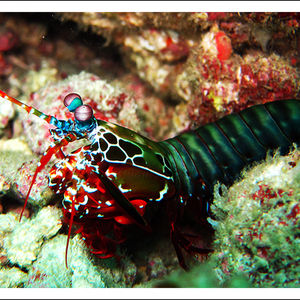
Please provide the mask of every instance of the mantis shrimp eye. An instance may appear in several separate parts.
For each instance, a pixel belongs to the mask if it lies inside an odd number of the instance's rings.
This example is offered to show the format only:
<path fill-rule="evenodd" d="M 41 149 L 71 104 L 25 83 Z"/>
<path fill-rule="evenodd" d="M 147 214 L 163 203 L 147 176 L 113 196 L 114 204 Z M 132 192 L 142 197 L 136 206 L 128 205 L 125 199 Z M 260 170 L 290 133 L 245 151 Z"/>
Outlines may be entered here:
<path fill-rule="evenodd" d="M 81 122 L 85 122 L 90 120 L 93 116 L 93 112 L 92 108 L 88 105 L 82 105 L 76 108 L 74 113 L 75 119 Z"/>
<path fill-rule="evenodd" d="M 74 112 L 76 109 L 77 108 L 83 104 L 82 100 L 80 95 L 76 93 L 71 93 L 67 95 L 66 95 L 64 99 L 64 105 L 68 108 L 70 112 Z"/>

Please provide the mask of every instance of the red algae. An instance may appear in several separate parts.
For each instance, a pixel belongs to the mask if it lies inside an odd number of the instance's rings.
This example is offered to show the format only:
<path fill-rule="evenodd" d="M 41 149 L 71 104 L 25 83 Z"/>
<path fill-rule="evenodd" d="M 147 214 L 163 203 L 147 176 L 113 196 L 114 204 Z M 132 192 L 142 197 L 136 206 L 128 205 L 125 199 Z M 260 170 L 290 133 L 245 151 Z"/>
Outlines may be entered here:
<path fill-rule="evenodd" d="M 222 31 L 219 32 L 217 32 L 215 36 L 216 41 L 216 45 L 218 52 L 218 56 L 217 56 L 220 61 L 228 60 L 231 55 L 232 51 L 231 41 L 229 37 Z"/>

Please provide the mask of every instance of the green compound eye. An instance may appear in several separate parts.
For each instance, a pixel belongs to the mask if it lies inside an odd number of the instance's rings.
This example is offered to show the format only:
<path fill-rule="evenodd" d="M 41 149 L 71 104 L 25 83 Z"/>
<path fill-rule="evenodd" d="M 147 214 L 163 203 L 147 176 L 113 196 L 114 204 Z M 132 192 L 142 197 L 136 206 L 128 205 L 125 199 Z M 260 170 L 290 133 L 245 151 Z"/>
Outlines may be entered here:
<path fill-rule="evenodd" d="M 80 95 L 76 93 L 71 93 L 67 95 L 66 95 L 64 99 L 64 105 L 68 108 L 70 112 L 74 112 L 76 108 L 77 108 L 83 104 L 82 100 Z"/>

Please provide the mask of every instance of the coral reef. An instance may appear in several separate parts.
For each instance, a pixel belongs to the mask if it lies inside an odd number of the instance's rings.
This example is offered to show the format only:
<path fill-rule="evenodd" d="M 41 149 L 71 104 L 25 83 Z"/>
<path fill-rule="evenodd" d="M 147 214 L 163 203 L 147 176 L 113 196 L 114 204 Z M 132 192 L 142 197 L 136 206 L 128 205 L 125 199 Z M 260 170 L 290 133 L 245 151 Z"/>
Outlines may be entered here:
<path fill-rule="evenodd" d="M 29 267 L 36 258 L 41 246 L 43 242 L 56 234 L 62 226 L 61 220 L 61 212 L 59 208 L 45 207 L 40 210 L 37 215 L 29 220 L 24 220 L 18 224 L 18 220 L 14 224 L 12 232 L 4 238 L 4 243 L 3 247 L 5 251 L 5 254 L 12 264 L 17 264 L 22 267 Z"/>
<path fill-rule="evenodd" d="M 216 216 L 216 220 L 212 222 L 216 230 L 215 251 L 211 258 L 219 278 L 224 281 L 241 272 L 247 275 L 254 287 L 299 287 L 299 263 L 300 259 L 299 240 L 299 195 L 300 191 L 299 152 L 295 150 L 287 156 L 276 156 L 273 160 L 270 156 L 266 161 L 245 172 L 242 179 L 228 189 L 217 186 L 215 190 L 215 196 L 213 210 Z"/>
<path fill-rule="evenodd" d="M 144 83 L 138 76 L 131 74 L 126 74 L 120 78 L 120 84 L 123 89 L 130 95 L 134 97 L 138 106 L 138 114 L 143 124 L 143 134 L 154 140 L 162 140 L 170 137 L 170 132 L 173 125 L 172 120 L 173 115 L 174 111 L 174 107 L 165 103 L 162 98 L 152 93 L 152 90 L 144 84 Z M 125 109 L 120 112 L 120 116 L 122 119 L 122 114 L 126 113 Z"/>
<path fill-rule="evenodd" d="M 220 28 L 224 33 L 226 42 L 223 46 L 218 48 L 223 50 L 227 43 L 231 41 L 233 50 L 238 51 L 244 47 L 251 48 L 258 47 L 265 51 L 268 46 L 268 43 L 272 44 L 272 50 L 292 38 L 296 38 L 295 32 L 299 26 L 299 13 L 262 13 L 260 14 L 254 13 L 144 13 L 66 13 L 61 14 L 62 20 L 72 20 L 76 22 L 85 29 L 90 28 L 99 35 L 107 38 L 108 42 L 114 42 L 120 46 L 125 56 L 134 63 L 137 72 L 141 71 L 141 75 L 145 69 L 139 69 L 139 64 L 148 59 L 153 59 L 157 61 L 158 67 L 155 73 L 160 73 L 159 70 L 163 73 L 164 67 L 170 68 L 175 73 L 180 72 L 182 64 L 190 52 L 196 48 L 203 38 L 201 35 L 218 24 Z M 295 43 L 290 41 L 291 48 L 284 50 L 287 52 L 297 51 Z M 151 77 L 148 84 L 158 84 Z M 171 64 L 164 64 L 170 62 L 177 64 L 173 68 Z M 148 68 L 155 68 L 149 64 Z M 172 85 L 172 81 L 167 82 Z"/>
<path fill-rule="evenodd" d="M 74 116 L 64 107 L 62 100 L 68 92 L 80 93 L 85 104 L 90 104 L 94 109 L 95 117 L 128 127 L 154 140 L 167 139 L 180 132 L 206 123 L 254 104 L 299 96 L 299 13 L 94 13 L 16 14 L 0 14 L 0 89 L 43 112 L 65 120 Z M 158 236 L 136 232 L 117 250 L 117 258 L 102 260 L 91 254 L 73 225 L 66 268 L 67 227 L 61 214 L 61 199 L 55 197 L 48 187 L 49 168 L 60 158 L 56 156 L 38 175 L 20 224 L 19 217 L 36 167 L 42 154 L 52 142 L 48 124 L 9 102 L 0 100 L 0 287 L 178 287 L 299 287 L 299 152 L 294 151 L 289 156 L 270 158 L 244 173 L 242 178 L 231 187 L 216 189 L 213 209 L 217 219 L 210 221 L 216 231 L 214 244 L 215 252 L 202 264 L 192 258 L 196 268 L 187 273 L 177 272 L 179 268 L 175 251 L 167 233 L 158 228 Z M 83 144 L 75 143 L 62 151 L 69 153 Z"/>
<path fill-rule="evenodd" d="M 201 42 L 188 59 L 183 72 L 179 72 L 173 82 L 175 91 L 184 98 L 185 102 L 180 103 L 176 108 L 176 112 L 173 118 L 174 128 L 182 130 L 199 126 L 215 120 L 229 113 L 239 111 L 249 106 L 274 100 L 292 98 L 297 95 L 299 86 L 299 76 L 296 68 L 292 66 L 290 62 L 276 54 L 268 55 L 258 50 L 254 51 L 249 51 L 242 57 L 235 53 L 231 53 L 231 44 L 229 39 L 224 32 L 220 31 L 217 27 L 213 27 L 208 33 L 204 34 Z M 222 44 L 218 46 L 218 34 L 223 38 Z M 225 48 L 220 51 L 220 47 Z M 222 56 L 220 60 L 220 52 Z M 227 51 L 226 57 L 224 56 Z"/>
<path fill-rule="evenodd" d="M 127 264 L 127 269 L 123 272 L 119 269 L 113 261 L 107 262 L 102 261 L 102 263 L 95 265 L 91 259 L 87 249 L 77 235 L 71 241 L 68 251 L 68 268 L 65 267 L 65 248 L 67 240 L 66 236 L 59 235 L 45 243 L 42 249 L 28 274 L 28 280 L 24 287 L 48 287 L 64 288 L 68 287 L 79 288 L 86 288 L 121 287 L 125 287 L 125 277 L 131 272 L 134 265 Z"/>
<path fill-rule="evenodd" d="M 297 70 L 299 52 L 297 30 L 299 26 L 299 13 L 293 13 L 159 13 L 65 13 L 61 15 L 63 20 L 73 20 L 84 28 L 90 28 L 96 33 L 119 46 L 127 67 L 145 81 L 158 93 L 164 98 L 179 101 L 173 119 L 170 134 L 174 135 L 181 131 L 208 123 L 227 114 L 258 103 L 263 103 L 276 99 L 295 97 L 298 93 L 299 76 Z"/>

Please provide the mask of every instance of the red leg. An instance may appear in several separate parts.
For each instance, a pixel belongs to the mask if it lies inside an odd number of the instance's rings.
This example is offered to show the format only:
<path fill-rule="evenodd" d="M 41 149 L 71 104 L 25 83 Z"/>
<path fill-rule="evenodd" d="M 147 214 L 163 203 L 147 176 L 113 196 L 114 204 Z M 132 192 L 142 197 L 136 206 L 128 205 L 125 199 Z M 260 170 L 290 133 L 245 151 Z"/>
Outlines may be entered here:
<path fill-rule="evenodd" d="M 65 146 L 69 143 L 78 139 L 73 133 L 71 133 L 61 140 L 62 141 L 57 142 L 56 141 L 54 145 L 51 145 L 43 155 L 39 163 L 33 176 L 33 178 L 29 189 L 26 197 L 24 205 L 22 211 L 20 215 L 20 219 L 19 220 L 21 221 L 22 216 L 27 204 L 28 199 L 32 188 L 37 176 L 39 172 L 43 170 L 43 169 L 47 164 L 50 160 L 54 154 L 61 150 L 61 147 Z"/>
<path fill-rule="evenodd" d="M 182 251 L 183 248 L 187 253 L 193 255 L 197 253 L 200 254 L 208 254 L 212 252 L 214 250 L 207 248 L 202 248 L 194 246 L 191 241 L 190 241 L 186 238 L 185 237 L 183 233 L 179 231 L 179 230 L 174 223 L 171 223 L 171 239 L 173 243 L 179 262 L 180 265 L 183 269 L 188 270 L 188 268 L 186 264 L 185 263 Z"/>

